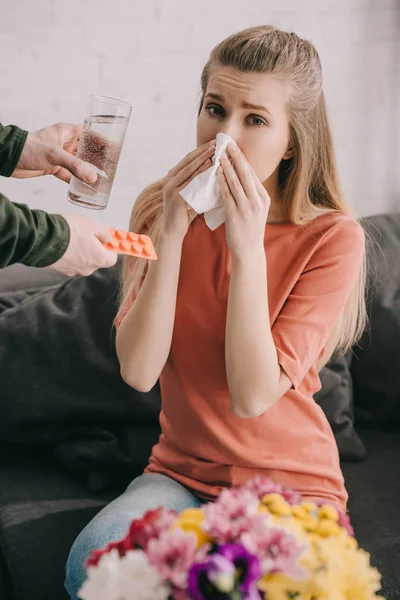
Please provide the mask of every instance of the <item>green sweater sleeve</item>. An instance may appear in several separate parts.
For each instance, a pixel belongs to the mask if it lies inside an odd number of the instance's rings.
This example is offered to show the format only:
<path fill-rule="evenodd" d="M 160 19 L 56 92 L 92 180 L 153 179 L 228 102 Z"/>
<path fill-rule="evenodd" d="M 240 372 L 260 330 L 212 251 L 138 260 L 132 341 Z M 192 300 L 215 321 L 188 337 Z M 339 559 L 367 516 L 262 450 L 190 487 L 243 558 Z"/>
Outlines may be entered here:
<path fill-rule="evenodd" d="M 0 176 L 10 177 L 15 169 L 19 160 L 28 132 L 12 125 L 5 127 L 3 127 L 0 122 Z"/>
<path fill-rule="evenodd" d="M 40 210 L 31 210 L 27 206 L 13 203 L 0 193 L 0 269 L 14 263 L 21 263 L 28 266 L 43 267 L 53 264 L 63 256 L 68 246 L 70 238 L 70 230 L 67 222 L 61 215 L 52 215 Z"/>
<path fill-rule="evenodd" d="M 62 216 L 49 214 L 40 210 L 30 210 L 27 206 L 13 203 L 0 193 L 0 269 L 14 263 L 21 263 L 29 266 L 44 267 L 53 264 L 61 258 L 67 249 L 70 238 L 70 231 L 68 223 Z M 19 160 L 28 132 L 12 125 L 4 128 L 0 123 L 0 175 L 7 177 L 11 176 Z"/>

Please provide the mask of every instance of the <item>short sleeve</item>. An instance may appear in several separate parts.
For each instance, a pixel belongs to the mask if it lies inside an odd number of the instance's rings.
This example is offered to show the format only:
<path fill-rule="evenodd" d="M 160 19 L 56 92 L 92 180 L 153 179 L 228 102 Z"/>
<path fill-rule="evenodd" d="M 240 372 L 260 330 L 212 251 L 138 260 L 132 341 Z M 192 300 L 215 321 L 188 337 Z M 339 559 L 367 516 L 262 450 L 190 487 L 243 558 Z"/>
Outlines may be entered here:
<path fill-rule="evenodd" d="M 365 251 L 365 236 L 362 227 L 354 220 L 346 219 L 338 223 L 322 236 L 303 272 L 293 288 L 272 328 L 272 333 L 278 356 L 278 361 L 296 389 L 308 371 L 317 361 L 331 335 L 354 285 L 362 263 Z"/>

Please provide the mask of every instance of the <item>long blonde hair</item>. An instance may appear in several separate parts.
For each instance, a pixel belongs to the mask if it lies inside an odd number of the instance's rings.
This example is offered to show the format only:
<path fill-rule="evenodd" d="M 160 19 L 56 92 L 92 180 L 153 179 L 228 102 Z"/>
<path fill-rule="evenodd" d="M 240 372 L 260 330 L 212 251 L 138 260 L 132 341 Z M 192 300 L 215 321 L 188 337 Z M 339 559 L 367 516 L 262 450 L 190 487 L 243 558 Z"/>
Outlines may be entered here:
<path fill-rule="evenodd" d="M 288 109 L 291 143 L 294 153 L 293 159 L 282 160 L 279 170 L 279 191 L 281 207 L 285 219 L 301 225 L 328 211 L 335 211 L 354 217 L 346 201 L 339 183 L 331 135 L 322 86 L 322 71 L 318 54 L 311 42 L 299 38 L 296 34 L 281 31 L 271 26 L 260 26 L 250 28 L 230 36 L 213 49 L 202 73 L 201 80 L 202 95 L 199 112 L 201 111 L 212 67 L 216 65 L 233 67 L 243 72 L 269 73 L 285 78 L 290 82 L 291 91 Z M 366 323 L 365 289 L 366 269 L 365 260 L 330 341 L 330 347 L 345 352 L 360 338 Z M 145 189 L 138 197 L 131 214 L 130 231 L 145 233 L 156 243 L 162 223 L 163 207 L 163 180 L 161 179 Z M 122 283 L 122 304 L 137 292 L 146 274 L 148 266 L 145 261 L 136 261 L 129 257 L 124 261 Z"/>

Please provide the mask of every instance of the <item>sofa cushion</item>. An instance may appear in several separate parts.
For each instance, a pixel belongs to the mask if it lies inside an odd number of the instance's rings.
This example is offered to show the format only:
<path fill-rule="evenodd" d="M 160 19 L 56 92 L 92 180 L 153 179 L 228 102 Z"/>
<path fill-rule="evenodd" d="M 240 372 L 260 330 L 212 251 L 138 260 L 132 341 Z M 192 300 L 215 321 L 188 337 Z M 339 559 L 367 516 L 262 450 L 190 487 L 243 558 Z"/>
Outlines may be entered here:
<path fill-rule="evenodd" d="M 71 546 L 75 538 L 96 513 L 114 497 L 114 493 L 100 495 L 92 494 L 67 476 L 54 460 L 42 451 L 23 452 L 21 448 L 7 447 L 3 445 L 0 449 L 0 539 L 2 571 L 5 591 L 1 598 L 17 600 L 60 600 L 69 598 L 63 587 L 64 575 L 64 566 Z"/>
<path fill-rule="evenodd" d="M 334 355 L 327 365 L 320 371 L 321 389 L 314 397 L 315 401 L 320 405 L 326 415 L 334 434 L 341 459 L 349 461 L 359 461 L 364 459 L 366 454 L 365 446 L 354 428 L 353 393 L 353 383 L 350 368 L 353 353 L 349 352 L 345 356 Z"/>
<path fill-rule="evenodd" d="M 58 286 L 67 279 L 66 277 L 56 272 L 49 269 L 30 268 L 22 265 L 15 265 L 0 270 L 0 313 L 21 303 L 31 296 L 47 288 L 54 286 Z"/>
<path fill-rule="evenodd" d="M 400 214 L 372 216 L 365 220 L 364 224 L 370 239 L 369 248 L 369 300 L 368 304 L 370 319 L 370 323 L 358 347 L 354 349 L 354 357 L 351 368 L 356 399 L 356 415 L 359 422 L 378 424 L 400 425 Z"/>
<path fill-rule="evenodd" d="M 400 482 L 397 459 L 400 455 L 400 436 L 398 432 L 378 431 L 363 428 L 359 431 L 367 449 L 367 459 L 361 463 L 342 463 L 346 486 L 349 493 L 349 510 L 356 537 L 361 547 L 370 552 L 372 564 L 378 568 L 383 576 L 384 596 L 389 600 L 400 599 L 400 571 L 399 567 L 400 547 Z"/>
<path fill-rule="evenodd" d="M 68 277 L 50 269 L 29 267 L 17 264 L 0 270 L 0 294 L 11 291 L 18 291 L 48 287 L 64 282 Z"/>
<path fill-rule="evenodd" d="M 51 287 L 46 287 L 0 314 L 0 375 L 2 382 L 2 418 L 0 422 L 0 442 L 40 444 L 47 444 L 66 468 L 82 478 L 90 489 L 103 489 L 127 483 L 131 477 L 145 467 L 152 447 L 158 441 L 159 425 L 160 394 L 157 387 L 147 394 L 137 392 L 125 384 L 120 376 L 118 360 L 115 353 L 112 322 L 116 313 L 119 288 L 119 267 L 98 271 L 89 278 L 76 277 Z"/>

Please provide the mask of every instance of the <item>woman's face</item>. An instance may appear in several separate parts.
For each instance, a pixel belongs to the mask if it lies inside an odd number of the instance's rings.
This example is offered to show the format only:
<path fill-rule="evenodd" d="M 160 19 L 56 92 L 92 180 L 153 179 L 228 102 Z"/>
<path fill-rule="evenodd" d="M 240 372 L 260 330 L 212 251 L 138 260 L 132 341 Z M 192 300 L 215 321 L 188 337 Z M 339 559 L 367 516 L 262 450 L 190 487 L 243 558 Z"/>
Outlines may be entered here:
<path fill-rule="evenodd" d="M 237 144 L 261 181 L 269 188 L 268 182 L 276 184 L 278 167 L 283 158 L 290 158 L 292 154 L 289 144 L 289 122 L 286 108 L 289 95 L 289 83 L 270 74 L 256 73 L 243 73 L 230 66 L 216 66 L 211 69 L 209 80 L 197 126 L 197 142 L 199 146 L 215 138 L 218 133 L 224 133 L 230 136 Z"/>

